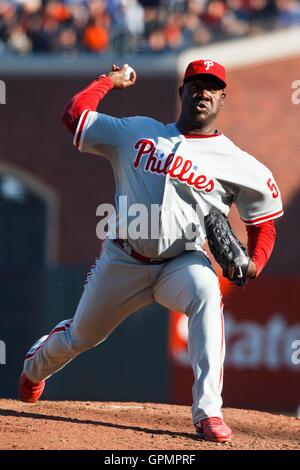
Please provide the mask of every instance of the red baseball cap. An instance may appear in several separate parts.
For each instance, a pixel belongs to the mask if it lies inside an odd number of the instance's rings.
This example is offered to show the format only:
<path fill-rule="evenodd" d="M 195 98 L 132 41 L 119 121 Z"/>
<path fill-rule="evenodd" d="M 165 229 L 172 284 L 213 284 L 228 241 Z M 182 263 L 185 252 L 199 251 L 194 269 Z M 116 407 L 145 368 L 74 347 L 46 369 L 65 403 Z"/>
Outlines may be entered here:
<path fill-rule="evenodd" d="M 190 78 L 198 75 L 207 74 L 214 76 L 220 80 L 225 88 L 226 86 L 226 72 L 224 66 L 214 61 L 207 59 L 197 60 L 192 62 L 188 65 L 183 79 L 184 83 Z"/>

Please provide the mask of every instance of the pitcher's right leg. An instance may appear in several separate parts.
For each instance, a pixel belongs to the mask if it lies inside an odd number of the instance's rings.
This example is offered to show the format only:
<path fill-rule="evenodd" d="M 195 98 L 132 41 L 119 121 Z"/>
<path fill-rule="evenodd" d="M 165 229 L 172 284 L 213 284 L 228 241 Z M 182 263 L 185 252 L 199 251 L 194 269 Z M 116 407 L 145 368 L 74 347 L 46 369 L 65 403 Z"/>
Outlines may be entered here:
<path fill-rule="evenodd" d="M 106 339 L 113 330 L 125 319 L 140 308 L 149 304 L 154 300 L 149 283 L 148 267 L 132 258 L 109 240 L 104 243 L 104 249 L 89 277 L 82 296 L 73 319 L 64 321 L 58 324 L 48 336 L 44 337 L 30 349 L 25 359 L 23 372 L 20 382 L 19 397 L 25 401 L 30 401 L 28 388 L 34 389 L 34 384 L 41 385 L 44 380 L 59 370 L 80 353 L 90 349 Z"/>
<path fill-rule="evenodd" d="M 154 295 L 157 302 L 172 310 L 186 313 L 188 317 L 188 344 L 191 363 L 194 372 L 195 380 L 193 387 L 193 405 L 192 409 L 193 421 L 196 427 L 197 435 L 202 435 L 205 439 L 220 442 L 228 442 L 231 438 L 231 431 L 223 420 L 221 411 L 222 401 L 221 395 L 223 378 L 223 367 L 225 348 L 221 294 L 218 279 L 208 259 L 204 253 L 188 252 L 171 261 L 164 267 L 154 288 Z"/>

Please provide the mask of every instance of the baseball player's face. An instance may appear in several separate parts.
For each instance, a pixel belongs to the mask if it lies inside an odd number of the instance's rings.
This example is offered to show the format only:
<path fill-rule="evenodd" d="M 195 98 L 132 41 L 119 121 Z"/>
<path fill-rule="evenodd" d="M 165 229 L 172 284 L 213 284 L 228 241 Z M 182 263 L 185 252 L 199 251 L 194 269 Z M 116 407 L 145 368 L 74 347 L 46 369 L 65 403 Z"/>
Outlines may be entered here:
<path fill-rule="evenodd" d="M 186 123 L 190 123 L 191 126 L 196 128 L 199 127 L 201 128 L 205 125 L 212 123 L 218 114 L 223 104 L 225 96 L 224 90 L 218 80 L 212 76 L 204 75 L 195 78 L 185 83 L 183 87 L 181 87 L 179 91 L 182 103 L 182 110 L 181 115 L 184 119 Z"/>

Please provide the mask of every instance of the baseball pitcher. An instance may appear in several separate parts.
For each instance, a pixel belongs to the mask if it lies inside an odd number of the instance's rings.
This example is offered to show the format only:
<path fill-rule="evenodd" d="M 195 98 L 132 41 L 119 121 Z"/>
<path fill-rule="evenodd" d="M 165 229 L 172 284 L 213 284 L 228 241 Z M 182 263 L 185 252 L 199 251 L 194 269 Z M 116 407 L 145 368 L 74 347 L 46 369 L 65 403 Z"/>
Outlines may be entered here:
<path fill-rule="evenodd" d="M 139 309 L 155 301 L 169 309 L 185 313 L 188 317 L 188 348 L 194 375 L 192 416 L 197 435 L 210 441 L 225 442 L 231 440 L 232 432 L 222 419 L 222 400 L 223 366 L 225 351 L 222 297 L 217 276 L 204 248 L 207 239 L 213 254 L 223 269 L 223 274 L 238 286 L 245 286 L 249 278 L 256 278 L 268 261 L 276 239 L 274 220 L 283 214 L 280 192 L 271 172 L 255 158 L 239 148 L 217 128 L 215 121 L 225 101 L 226 79 L 224 66 L 210 60 L 197 60 L 188 65 L 180 88 L 181 112 L 177 122 L 165 124 L 144 116 L 117 118 L 96 111 L 99 104 L 109 91 L 134 86 L 137 76 L 133 69 L 128 74 L 127 63 L 121 67 L 113 65 L 110 73 L 99 77 L 67 103 L 61 120 L 74 136 L 74 144 L 81 152 L 90 153 L 108 159 L 112 166 L 116 184 L 116 224 L 102 246 L 102 251 L 90 273 L 74 317 L 57 325 L 48 336 L 43 337 L 28 351 L 19 383 L 19 396 L 22 401 L 33 403 L 40 398 L 47 379 L 79 354 L 103 342 L 121 322 Z M 128 207 L 138 203 L 147 209 L 152 224 L 151 207 L 160 207 L 158 229 L 155 237 L 152 232 L 137 237 L 129 230 L 120 198 L 126 198 Z M 241 218 L 246 225 L 248 236 L 247 248 L 241 245 L 226 217 L 234 203 L 237 207 Z"/>

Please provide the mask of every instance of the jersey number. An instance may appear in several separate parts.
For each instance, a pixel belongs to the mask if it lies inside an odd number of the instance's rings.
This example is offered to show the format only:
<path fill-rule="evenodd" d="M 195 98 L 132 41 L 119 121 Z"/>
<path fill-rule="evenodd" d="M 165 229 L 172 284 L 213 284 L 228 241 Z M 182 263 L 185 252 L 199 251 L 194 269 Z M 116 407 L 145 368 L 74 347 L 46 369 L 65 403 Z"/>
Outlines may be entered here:
<path fill-rule="evenodd" d="M 272 196 L 274 199 L 278 197 L 279 193 L 279 191 L 274 181 L 270 178 L 269 178 L 267 182 L 267 184 L 272 193 Z"/>

